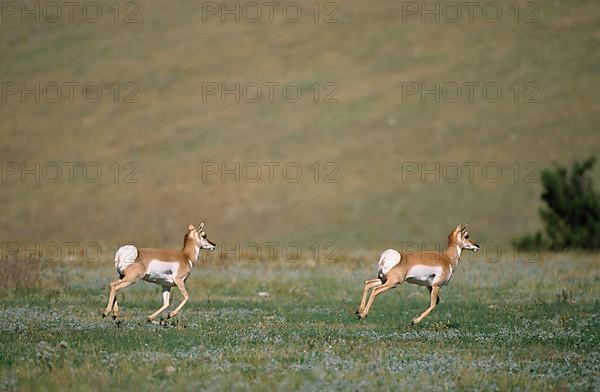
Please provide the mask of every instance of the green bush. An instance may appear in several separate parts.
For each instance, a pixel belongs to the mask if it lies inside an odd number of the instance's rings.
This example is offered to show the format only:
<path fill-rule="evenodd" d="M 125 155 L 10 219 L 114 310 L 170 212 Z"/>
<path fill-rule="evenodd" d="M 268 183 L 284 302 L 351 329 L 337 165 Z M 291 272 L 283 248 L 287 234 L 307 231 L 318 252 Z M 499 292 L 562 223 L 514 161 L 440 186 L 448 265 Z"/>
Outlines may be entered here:
<path fill-rule="evenodd" d="M 539 231 L 533 234 L 528 234 L 520 238 L 513 240 L 513 245 L 520 249 L 548 249 L 553 250 L 574 249 L 600 250 L 600 194 L 594 190 L 592 180 L 587 173 L 593 166 L 596 158 L 590 158 L 582 162 L 575 162 L 570 173 L 566 168 L 559 166 L 542 171 L 541 180 L 544 189 L 541 196 L 546 205 L 539 212 L 545 226 L 545 236 Z"/>

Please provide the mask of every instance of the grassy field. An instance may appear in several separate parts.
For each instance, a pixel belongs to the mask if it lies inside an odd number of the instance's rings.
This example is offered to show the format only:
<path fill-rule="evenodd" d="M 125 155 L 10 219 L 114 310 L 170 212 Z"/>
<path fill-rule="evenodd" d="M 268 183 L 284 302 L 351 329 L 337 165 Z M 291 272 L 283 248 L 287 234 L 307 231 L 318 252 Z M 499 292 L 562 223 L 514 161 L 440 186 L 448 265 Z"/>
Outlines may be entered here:
<path fill-rule="evenodd" d="M 141 390 L 228 390 L 339 389 L 354 390 L 391 389 L 414 390 L 595 390 L 600 382 L 599 256 L 579 254 L 542 254 L 532 263 L 515 262 L 509 256 L 494 264 L 475 258 L 462 261 L 451 283 L 442 289 L 440 305 L 419 326 L 409 327 L 410 320 L 427 306 L 427 290 L 407 284 L 379 297 L 366 321 L 356 321 L 353 312 L 359 302 L 362 280 L 373 275 L 375 253 L 345 257 L 336 264 L 297 263 L 233 264 L 210 262 L 198 265 L 187 285 L 192 298 L 178 318 L 163 325 L 147 324 L 144 317 L 160 305 L 160 289 L 144 282 L 123 291 L 120 301 L 124 317 L 119 323 L 99 317 L 107 297 L 107 284 L 115 275 L 108 260 L 94 265 L 78 263 L 46 266 L 27 283 L 3 288 L 0 303 L 0 390 L 112 390 L 134 386 Z"/>
<path fill-rule="evenodd" d="M 540 171 L 555 162 L 565 165 L 599 153 L 600 93 L 600 17 L 597 0 L 520 2 L 521 18 L 513 19 L 514 0 L 495 1 L 504 10 L 502 20 L 492 24 L 478 13 L 474 21 L 423 23 L 418 15 L 403 22 L 403 2 L 392 0 L 317 2 L 324 18 L 327 4 L 337 4 L 336 23 L 313 22 L 313 0 L 296 0 L 306 15 L 296 24 L 276 16 L 274 23 L 222 22 L 217 15 L 204 22 L 203 1 L 139 1 L 134 23 L 123 23 L 126 2 L 96 0 L 104 15 L 96 24 L 81 18 L 81 4 L 73 22 L 65 15 L 55 24 L 5 12 L 14 2 L 2 2 L 0 32 L 0 390 L 184 389 L 197 390 L 383 389 L 597 390 L 600 383 L 599 294 L 600 256 L 574 253 L 544 254 L 524 262 L 508 249 L 509 240 L 540 227 Z M 123 320 L 100 319 L 115 272 L 110 260 L 116 243 L 134 242 L 144 247 L 178 247 L 187 225 L 206 221 L 208 237 L 223 250 L 255 244 L 297 244 L 305 251 L 301 261 L 243 262 L 222 261 L 216 254 L 201 262 L 188 283 L 191 300 L 177 319 L 162 325 L 146 324 L 145 317 L 160 306 L 160 289 L 143 283 L 122 292 Z M 364 280 L 373 277 L 379 251 L 411 242 L 422 248 L 436 249 L 452 227 L 465 222 L 484 251 L 462 262 L 450 285 L 442 290 L 440 306 L 416 328 L 409 321 L 428 306 L 427 290 L 406 285 L 380 297 L 366 321 L 354 319 Z M 277 87 L 274 101 L 264 98 L 256 103 L 202 94 L 207 83 L 232 88 L 236 84 L 297 83 L 304 98 L 292 104 Z M 502 88 L 502 98 L 491 104 L 478 89 L 472 102 L 465 96 L 457 102 L 402 95 L 408 83 L 435 89 L 436 84 L 494 83 Z M 58 261 L 28 262 L 28 257 L 58 243 Z M 311 246 L 317 242 L 323 260 L 332 244 L 338 263 L 311 262 Z M 64 86 L 61 98 L 52 103 L 52 88 L 35 100 L 35 83 Z M 101 249 L 100 262 L 81 262 L 83 246 L 96 243 Z M 286 179 L 281 170 L 287 163 L 299 166 L 303 174 L 297 182 Z M 97 102 L 88 102 L 90 92 L 81 90 L 87 82 L 99 86 L 103 94 Z M 527 4 L 536 4 L 535 23 L 523 23 Z M 491 264 L 483 255 L 499 246 L 503 259 Z M 261 180 L 242 172 L 250 164 L 263 168 Z M 240 180 L 221 174 L 239 165 Z M 277 164 L 272 182 L 264 164 Z M 600 180 L 600 164 L 591 173 L 596 185 Z M 524 102 L 534 85 L 536 103 Z M 71 243 L 76 243 L 74 258 L 65 257 Z M 66 84 L 78 84 L 70 100 Z M 207 168 L 216 165 L 219 174 L 207 176 Z M 333 90 L 335 102 L 323 102 Z M 115 22 L 114 5 L 122 8 Z M 68 166 L 78 164 L 71 178 Z M 462 168 L 459 180 L 452 168 Z M 57 165 L 63 173 L 55 182 Z"/>

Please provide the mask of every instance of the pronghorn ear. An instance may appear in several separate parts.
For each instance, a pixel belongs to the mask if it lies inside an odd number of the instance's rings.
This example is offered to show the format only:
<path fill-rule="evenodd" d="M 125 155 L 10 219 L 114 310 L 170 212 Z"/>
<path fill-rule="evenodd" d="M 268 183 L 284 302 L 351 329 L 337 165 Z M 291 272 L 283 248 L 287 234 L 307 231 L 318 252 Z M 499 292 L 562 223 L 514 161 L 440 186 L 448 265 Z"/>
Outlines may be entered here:
<path fill-rule="evenodd" d="M 190 231 L 195 230 L 194 226 L 191 224 L 188 226 L 188 231 Z"/>
<path fill-rule="evenodd" d="M 463 229 L 461 224 L 457 225 L 455 229 L 452 231 L 456 233 L 457 232 L 463 231 L 461 230 Z"/>

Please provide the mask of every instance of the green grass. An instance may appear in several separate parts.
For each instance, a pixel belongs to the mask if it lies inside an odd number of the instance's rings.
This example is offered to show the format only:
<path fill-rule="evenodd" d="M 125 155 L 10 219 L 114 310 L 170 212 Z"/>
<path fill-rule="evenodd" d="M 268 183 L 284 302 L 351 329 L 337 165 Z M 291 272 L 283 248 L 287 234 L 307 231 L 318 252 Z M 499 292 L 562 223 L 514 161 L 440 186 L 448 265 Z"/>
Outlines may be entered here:
<path fill-rule="evenodd" d="M 515 263 L 507 257 L 494 264 L 480 260 L 462 261 L 451 283 L 441 290 L 441 303 L 420 325 L 409 327 L 410 320 L 428 305 L 426 289 L 406 284 L 379 297 L 366 321 L 357 321 L 352 313 L 360 299 L 362 280 L 373 276 L 373 264 L 345 259 L 336 264 L 247 264 L 204 263 L 197 267 L 187 285 L 192 298 L 178 317 L 164 325 L 147 324 L 144 317 L 160 305 L 160 289 L 145 282 L 124 290 L 120 296 L 123 318 L 119 323 L 99 317 L 107 297 L 107 283 L 115 276 L 109 261 L 95 265 L 71 264 L 44 268 L 37 286 L 4 289 L 0 302 L 0 388 L 22 390 L 111 390 L 133 386 L 145 390 L 301 389 L 310 390 L 334 389 L 485 390 L 591 390 L 598 387 L 600 370 L 600 320 L 598 256 L 579 254 L 545 254 L 535 263 Z M 268 297 L 258 297 L 260 290 L 270 293 Z M 175 304 L 181 299 L 178 293 L 174 297 Z"/>

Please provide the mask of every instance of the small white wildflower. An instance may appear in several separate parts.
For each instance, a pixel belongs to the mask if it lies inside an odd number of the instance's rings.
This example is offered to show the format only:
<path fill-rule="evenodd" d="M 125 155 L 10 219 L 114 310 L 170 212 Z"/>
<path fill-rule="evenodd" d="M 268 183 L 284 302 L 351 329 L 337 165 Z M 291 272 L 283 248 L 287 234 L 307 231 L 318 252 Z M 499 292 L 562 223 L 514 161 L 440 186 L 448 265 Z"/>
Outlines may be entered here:
<path fill-rule="evenodd" d="M 174 366 L 170 365 L 165 368 L 165 372 L 168 376 L 169 375 L 173 374 L 176 370 L 176 368 Z"/>

